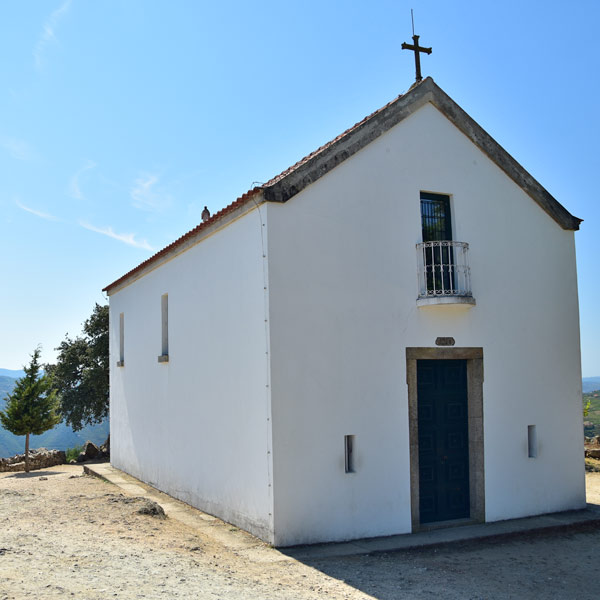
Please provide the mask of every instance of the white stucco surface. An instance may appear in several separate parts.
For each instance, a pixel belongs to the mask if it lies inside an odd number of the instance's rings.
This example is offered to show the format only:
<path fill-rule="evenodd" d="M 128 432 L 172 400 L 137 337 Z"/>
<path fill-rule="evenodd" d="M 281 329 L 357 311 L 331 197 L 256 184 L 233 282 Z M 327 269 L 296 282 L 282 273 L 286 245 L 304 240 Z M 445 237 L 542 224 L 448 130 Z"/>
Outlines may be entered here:
<path fill-rule="evenodd" d="M 268 204 L 273 417 L 275 542 L 282 545 L 401 533 L 411 531 L 407 392 L 405 347 L 434 347 L 437 336 L 455 337 L 456 346 L 484 348 L 484 420 L 486 521 L 582 507 L 585 503 L 582 441 L 577 292 L 573 232 L 564 230 L 430 104 L 425 106 L 283 205 Z M 421 242 L 420 191 L 450 194 L 455 240 L 469 242 L 475 307 L 434 306 L 417 308 L 416 243 Z M 348 434 L 356 435 L 356 473 L 345 474 L 343 437 Z M 527 425 L 537 425 L 538 458 L 527 458 Z"/>
<path fill-rule="evenodd" d="M 435 347 L 436 337 L 454 337 L 457 347 L 483 347 L 485 518 L 491 521 L 585 506 L 578 315 L 574 233 L 561 227 L 430 104 L 426 105 L 283 204 L 267 203 L 256 208 L 111 296 L 111 434 L 112 464 L 191 504 L 223 518 L 281 546 L 411 532 L 411 502 L 406 347 Z M 470 244 L 471 282 L 476 305 L 417 307 L 417 260 L 415 244 L 421 241 L 420 191 L 450 195 L 454 240 Z M 161 347 L 161 294 L 169 293 L 169 362 L 157 363 Z M 355 435 L 355 473 L 344 473 L 344 435 Z M 125 314 L 125 365 L 117 368 L 119 313 Z M 538 457 L 528 458 L 527 426 L 537 426 Z"/>
<path fill-rule="evenodd" d="M 266 274 L 263 247 L 267 227 L 255 209 L 244 216 L 110 297 L 111 325 L 110 337 L 111 355 L 111 460 L 113 465 L 184 501 L 238 525 L 267 540 L 272 537 L 272 511 L 267 347 L 268 331 L 265 326 L 265 314 L 268 309 L 264 283 Z M 157 358 L 161 351 L 161 295 L 168 293 L 169 319 L 169 362 L 159 363 Z M 124 367 L 118 367 L 118 316 L 124 312 L 125 338 Z"/>

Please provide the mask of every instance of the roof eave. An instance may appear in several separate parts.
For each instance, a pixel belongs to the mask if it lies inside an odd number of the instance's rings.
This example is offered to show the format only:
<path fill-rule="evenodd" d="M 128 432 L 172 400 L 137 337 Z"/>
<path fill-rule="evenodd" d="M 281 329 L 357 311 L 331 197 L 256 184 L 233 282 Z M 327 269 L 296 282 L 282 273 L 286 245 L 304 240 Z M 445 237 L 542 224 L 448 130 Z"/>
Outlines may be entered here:
<path fill-rule="evenodd" d="M 241 217 L 265 202 L 261 188 L 256 187 L 243 195 L 234 202 L 212 216 L 207 221 L 202 223 L 116 280 L 103 289 L 109 296 L 113 294 L 189 249 Z"/>
<path fill-rule="evenodd" d="M 285 202 L 419 109 L 427 103 L 431 103 L 535 201 L 565 230 L 578 230 L 581 220 L 571 214 L 530 174 L 429 77 L 395 100 L 314 153 L 289 172 L 272 180 L 264 189 L 265 200 L 275 202 Z"/>
<path fill-rule="evenodd" d="M 577 231 L 582 220 L 574 216 L 555 199 L 552 195 L 435 83 L 430 76 L 415 84 L 405 93 L 343 133 L 334 140 L 303 159 L 261 187 L 249 191 L 225 208 L 103 289 L 110 295 L 191 247 L 248 211 L 250 203 L 258 205 L 264 202 L 285 202 L 313 183 L 426 104 L 431 103 L 501 169 L 565 230 Z"/>
<path fill-rule="evenodd" d="M 431 79 L 431 86 L 433 86 L 433 97 L 432 104 L 439 110 L 465 135 L 520 187 L 565 230 L 578 230 L 582 220 L 574 216 L 561 204 L 519 163 L 473 119 L 440 88 Z"/>

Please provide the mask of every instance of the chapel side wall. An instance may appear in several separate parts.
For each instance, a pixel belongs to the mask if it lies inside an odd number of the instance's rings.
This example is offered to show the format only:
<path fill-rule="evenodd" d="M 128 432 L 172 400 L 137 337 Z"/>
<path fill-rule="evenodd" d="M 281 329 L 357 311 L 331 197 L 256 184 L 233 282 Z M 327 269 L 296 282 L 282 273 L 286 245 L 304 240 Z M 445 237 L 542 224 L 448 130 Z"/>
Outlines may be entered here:
<path fill-rule="evenodd" d="M 579 333 L 574 233 L 563 229 L 430 104 L 425 106 L 284 204 L 268 204 L 269 249 L 275 544 L 286 545 L 411 532 L 409 438 L 406 372 L 406 347 L 435 347 L 436 337 L 455 337 L 457 347 L 483 348 L 485 519 L 489 521 L 584 507 L 585 499 L 582 439 Z M 473 308 L 442 306 L 417 308 L 416 243 L 421 241 L 419 191 L 450 194 L 455 240 L 469 242 L 473 293 L 477 303 Z M 355 435 L 355 473 L 344 473 L 344 435 Z M 537 425 L 538 458 L 527 457 L 527 425 Z"/>
<path fill-rule="evenodd" d="M 255 209 L 110 297 L 111 459 L 113 465 L 173 496 L 249 531 L 267 541 L 272 541 L 272 500 L 270 492 L 270 441 L 268 395 L 266 304 L 262 239 L 266 240 L 266 224 L 262 225 L 258 210 Z M 161 349 L 161 296 L 168 293 L 169 362 L 157 362 Z M 119 315 L 123 311 L 125 319 L 125 365 L 121 368 L 116 366 L 119 350 Z"/>

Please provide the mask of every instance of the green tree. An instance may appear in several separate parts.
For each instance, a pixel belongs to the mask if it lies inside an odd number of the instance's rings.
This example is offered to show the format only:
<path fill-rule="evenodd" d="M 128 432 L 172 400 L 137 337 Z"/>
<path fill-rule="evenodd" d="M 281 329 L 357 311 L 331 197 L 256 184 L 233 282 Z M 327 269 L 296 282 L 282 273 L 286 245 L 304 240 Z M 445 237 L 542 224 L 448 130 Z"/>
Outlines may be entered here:
<path fill-rule="evenodd" d="M 60 422 L 59 405 L 56 394 L 51 388 L 50 378 L 46 375 L 40 375 L 40 365 L 39 361 L 40 349 L 36 348 L 32 355 L 30 365 L 24 368 L 25 376 L 17 380 L 12 393 L 7 395 L 7 400 L 5 410 L 0 412 L 0 421 L 5 429 L 16 435 L 25 435 L 25 471 L 29 473 L 29 440 L 31 434 L 39 435 L 52 428 Z"/>
<path fill-rule="evenodd" d="M 67 424 L 77 431 L 88 425 L 102 422 L 108 416 L 109 406 L 109 336 L 108 332 L 109 316 L 109 307 L 96 304 L 91 315 L 83 324 L 83 336 L 71 339 L 67 336 L 56 349 L 58 353 L 56 365 L 46 365 L 46 371 L 51 377 L 52 385 L 60 400 L 61 410 Z"/>

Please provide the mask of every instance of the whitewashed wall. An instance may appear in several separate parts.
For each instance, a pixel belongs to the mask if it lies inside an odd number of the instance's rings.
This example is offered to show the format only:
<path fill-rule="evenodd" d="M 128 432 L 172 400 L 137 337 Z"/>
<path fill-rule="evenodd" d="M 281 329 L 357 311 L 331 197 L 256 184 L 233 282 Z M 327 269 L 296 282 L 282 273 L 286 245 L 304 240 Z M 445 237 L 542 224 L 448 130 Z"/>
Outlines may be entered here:
<path fill-rule="evenodd" d="M 266 242 L 266 229 L 256 209 L 110 297 L 111 331 L 111 458 L 113 465 L 182 500 L 240 526 L 267 540 L 272 538 L 272 514 L 267 346 L 265 278 L 261 228 Z M 169 363 L 158 364 L 157 358 L 161 351 L 161 295 L 167 293 L 169 306 Z M 125 314 L 125 367 L 117 367 L 119 347 L 119 315 Z"/>
<path fill-rule="evenodd" d="M 407 397 L 405 347 L 413 346 L 433 347 L 437 336 L 453 336 L 457 346 L 484 347 L 485 504 L 487 521 L 582 507 L 585 502 L 582 437 L 579 331 L 573 231 L 565 231 L 433 107 L 427 105 L 283 205 L 268 204 L 269 231 L 270 317 L 272 364 L 275 544 L 283 545 L 402 533 L 411 531 Z M 419 191 L 451 194 L 454 240 L 469 242 L 475 308 L 416 307 L 416 243 L 421 241 Z M 344 474 L 344 439 L 345 434 L 355 434 L 357 473 Z M 535 460 L 527 457 L 527 425 L 536 425 L 540 452 Z"/>

